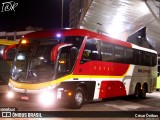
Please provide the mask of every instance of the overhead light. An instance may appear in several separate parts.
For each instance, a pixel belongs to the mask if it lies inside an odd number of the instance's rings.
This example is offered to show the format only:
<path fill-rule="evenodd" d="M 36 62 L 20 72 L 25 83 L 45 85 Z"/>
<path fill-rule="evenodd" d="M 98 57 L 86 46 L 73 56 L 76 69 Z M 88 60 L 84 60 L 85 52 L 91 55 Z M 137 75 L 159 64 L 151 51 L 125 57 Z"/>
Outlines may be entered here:
<path fill-rule="evenodd" d="M 66 29 L 72 29 L 70 28 L 63 28 Z"/>
<path fill-rule="evenodd" d="M 61 34 L 59 33 L 55 35 L 57 36 L 56 37 L 60 38 L 61 36 Z"/>

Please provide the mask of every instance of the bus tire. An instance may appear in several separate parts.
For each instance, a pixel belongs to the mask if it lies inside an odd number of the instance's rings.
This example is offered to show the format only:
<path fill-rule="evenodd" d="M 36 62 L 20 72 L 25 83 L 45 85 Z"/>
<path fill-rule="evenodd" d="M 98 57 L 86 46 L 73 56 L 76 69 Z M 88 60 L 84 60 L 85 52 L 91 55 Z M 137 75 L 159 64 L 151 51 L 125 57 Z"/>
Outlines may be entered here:
<path fill-rule="evenodd" d="M 145 97 L 146 99 L 146 94 L 148 90 L 148 89 L 147 85 L 143 85 L 143 87 L 141 91 L 141 96 L 140 97 L 144 99 Z"/>
<path fill-rule="evenodd" d="M 146 89 L 144 88 L 142 88 L 140 97 L 144 99 L 145 97 L 146 99 Z"/>
<path fill-rule="evenodd" d="M 85 98 L 84 91 L 81 87 L 78 87 L 75 92 L 73 98 L 71 105 L 72 108 L 75 109 L 79 109 L 83 106 Z"/>
<path fill-rule="evenodd" d="M 140 85 L 136 85 L 135 90 L 134 97 L 137 99 L 141 97 L 141 89 Z"/>

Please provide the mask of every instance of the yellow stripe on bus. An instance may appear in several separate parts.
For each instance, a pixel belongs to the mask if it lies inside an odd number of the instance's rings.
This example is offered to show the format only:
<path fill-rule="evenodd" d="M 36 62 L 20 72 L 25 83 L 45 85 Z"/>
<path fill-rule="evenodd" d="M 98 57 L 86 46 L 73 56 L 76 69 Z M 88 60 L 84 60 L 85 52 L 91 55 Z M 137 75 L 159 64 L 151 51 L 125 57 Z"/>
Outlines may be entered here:
<path fill-rule="evenodd" d="M 10 79 L 9 83 L 10 82 L 14 87 L 21 89 L 36 90 L 51 86 L 59 84 L 64 81 L 73 79 L 74 78 L 86 79 L 90 80 L 91 76 L 91 75 L 75 75 L 69 74 L 71 75 L 68 75 L 64 77 L 60 78 L 56 80 L 52 80 L 47 82 L 39 83 L 34 84 L 28 83 L 17 82 Z M 92 76 L 92 79 L 101 78 L 106 78 L 104 79 L 111 78 L 123 78 L 123 76 L 97 76 L 96 75 Z"/>
<path fill-rule="evenodd" d="M 105 79 L 110 78 L 124 78 L 128 71 L 130 67 L 130 64 L 125 74 L 121 76 L 110 76 L 94 75 L 73 75 L 73 73 L 65 76 L 56 80 L 52 80 L 47 82 L 39 83 L 33 83 L 35 84 L 31 83 L 27 83 L 17 82 L 10 79 L 9 82 L 15 87 L 21 89 L 36 90 L 44 88 L 51 86 L 53 86 L 59 84 L 64 81 L 73 79 L 73 78 L 88 79 L 90 80 L 91 76 L 93 78 L 91 79 L 102 78 L 100 79 L 105 78 Z"/>
<path fill-rule="evenodd" d="M 58 84 L 64 81 L 69 79 L 70 77 L 70 75 L 63 77 L 56 80 L 54 80 L 47 82 L 39 83 L 35 84 L 31 83 L 33 84 L 29 83 L 25 83 L 14 81 L 10 79 L 9 81 L 12 85 L 13 86 L 17 88 L 24 89 L 32 90 L 36 90 L 51 86 Z"/>

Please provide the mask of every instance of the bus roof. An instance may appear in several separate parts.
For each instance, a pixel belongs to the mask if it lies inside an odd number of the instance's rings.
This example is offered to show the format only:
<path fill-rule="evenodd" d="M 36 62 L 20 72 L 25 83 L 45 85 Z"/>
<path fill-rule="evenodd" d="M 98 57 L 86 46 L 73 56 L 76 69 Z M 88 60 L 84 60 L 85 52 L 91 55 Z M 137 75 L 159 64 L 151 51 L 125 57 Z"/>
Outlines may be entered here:
<path fill-rule="evenodd" d="M 24 38 L 52 38 L 56 36 L 58 34 L 60 34 L 62 36 L 81 36 L 83 37 L 88 36 L 90 39 L 90 37 L 93 38 L 101 39 L 102 40 L 110 43 L 119 45 L 131 48 L 139 49 L 142 50 L 154 53 L 158 53 L 154 50 L 152 50 L 147 48 L 141 47 L 125 41 L 120 40 L 113 38 L 110 37 L 105 35 L 94 32 L 88 30 L 82 29 L 55 29 L 53 30 L 45 30 L 33 32 L 25 35 Z"/>
<path fill-rule="evenodd" d="M 88 36 L 90 38 L 97 38 L 111 43 L 121 45 L 128 47 L 131 47 L 131 44 L 130 43 L 115 39 L 105 35 L 94 32 L 88 30 L 82 29 L 57 29 L 53 30 L 45 30 L 33 32 L 25 35 L 24 38 L 28 39 L 31 38 L 52 38 L 56 36 L 57 34 L 61 34 L 61 36 L 81 36 L 83 37 Z"/>
<path fill-rule="evenodd" d="M 153 53 L 157 54 L 158 53 L 154 50 L 142 47 L 139 46 L 134 44 L 130 44 L 132 45 L 132 48 L 144 51 Z"/>

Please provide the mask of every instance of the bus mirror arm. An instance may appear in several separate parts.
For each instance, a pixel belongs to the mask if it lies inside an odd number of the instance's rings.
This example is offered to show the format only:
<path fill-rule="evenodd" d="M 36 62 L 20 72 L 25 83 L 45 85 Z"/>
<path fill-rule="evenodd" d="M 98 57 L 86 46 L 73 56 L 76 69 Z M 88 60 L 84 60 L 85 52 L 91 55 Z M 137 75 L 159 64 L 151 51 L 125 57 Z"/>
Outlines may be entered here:
<path fill-rule="evenodd" d="M 51 61 L 55 62 L 57 57 L 58 52 L 58 48 L 54 47 L 53 46 L 51 53 Z"/>

